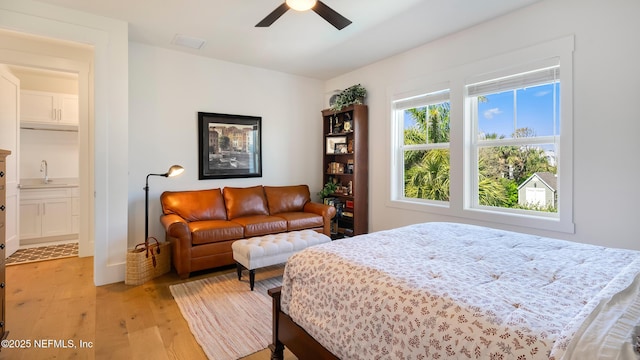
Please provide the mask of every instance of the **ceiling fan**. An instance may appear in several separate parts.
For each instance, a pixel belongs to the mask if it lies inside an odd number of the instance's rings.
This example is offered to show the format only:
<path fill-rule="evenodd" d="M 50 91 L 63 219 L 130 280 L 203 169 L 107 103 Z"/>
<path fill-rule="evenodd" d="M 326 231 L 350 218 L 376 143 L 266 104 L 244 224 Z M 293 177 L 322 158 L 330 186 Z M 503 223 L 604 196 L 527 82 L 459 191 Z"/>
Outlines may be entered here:
<path fill-rule="evenodd" d="M 268 27 L 284 14 L 287 10 L 292 9 L 299 11 L 313 10 L 315 12 L 339 30 L 340 30 L 352 23 L 352 22 L 319 0 L 287 0 L 256 25 L 256 27 Z"/>

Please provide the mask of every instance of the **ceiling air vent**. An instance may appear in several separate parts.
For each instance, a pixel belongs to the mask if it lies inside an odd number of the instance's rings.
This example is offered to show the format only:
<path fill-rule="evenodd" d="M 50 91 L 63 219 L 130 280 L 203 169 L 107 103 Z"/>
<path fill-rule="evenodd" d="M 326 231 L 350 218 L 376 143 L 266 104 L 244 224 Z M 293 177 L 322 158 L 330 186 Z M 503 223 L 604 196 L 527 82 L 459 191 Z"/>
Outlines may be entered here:
<path fill-rule="evenodd" d="M 206 40 L 198 38 L 182 35 L 177 33 L 171 43 L 175 45 L 177 45 L 191 48 L 195 49 L 199 49 L 198 50 L 202 48 L 206 42 Z"/>

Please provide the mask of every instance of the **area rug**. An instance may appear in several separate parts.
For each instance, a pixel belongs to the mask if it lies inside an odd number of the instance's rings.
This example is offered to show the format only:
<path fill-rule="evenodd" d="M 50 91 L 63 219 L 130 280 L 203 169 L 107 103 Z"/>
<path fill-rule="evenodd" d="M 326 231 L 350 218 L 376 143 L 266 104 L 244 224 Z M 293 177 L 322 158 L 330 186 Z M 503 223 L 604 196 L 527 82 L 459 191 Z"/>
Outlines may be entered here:
<path fill-rule="evenodd" d="M 247 272 L 243 273 L 242 281 L 238 280 L 235 272 L 213 277 L 183 283 L 170 286 L 170 290 L 196 340 L 210 360 L 235 360 L 266 348 L 271 341 L 272 331 L 272 301 L 266 290 L 282 285 L 283 266 L 276 266 L 256 270 L 256 279 L 254 291 L 250 291 Z"/>
<path fill-rule="evenodd" d="M 49 260 L 65 258 L 78 256 L 78 243 L 70 243 L 64 244 L 20 249 L 10 256 L 5 261 L 5 265 L 14 265 Z"/>

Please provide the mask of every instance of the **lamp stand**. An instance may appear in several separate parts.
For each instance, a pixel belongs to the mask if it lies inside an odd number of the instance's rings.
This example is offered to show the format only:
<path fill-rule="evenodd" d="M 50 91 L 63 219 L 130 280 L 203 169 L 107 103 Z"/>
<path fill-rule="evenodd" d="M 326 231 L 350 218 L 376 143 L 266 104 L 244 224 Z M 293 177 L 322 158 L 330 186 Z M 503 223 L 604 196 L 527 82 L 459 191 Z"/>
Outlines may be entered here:
<path fill-rule="evenodd" d="M 184 170 L 180 165 L 174 165 L 169 168 L 169 171 L 163 174 L 154 174 L 152 173 L 147 175 L 144 189 L 145 193 L 145 242 L 149 237 L 149 176 L 174 177 L 172 176 L 180 175 Z"/>

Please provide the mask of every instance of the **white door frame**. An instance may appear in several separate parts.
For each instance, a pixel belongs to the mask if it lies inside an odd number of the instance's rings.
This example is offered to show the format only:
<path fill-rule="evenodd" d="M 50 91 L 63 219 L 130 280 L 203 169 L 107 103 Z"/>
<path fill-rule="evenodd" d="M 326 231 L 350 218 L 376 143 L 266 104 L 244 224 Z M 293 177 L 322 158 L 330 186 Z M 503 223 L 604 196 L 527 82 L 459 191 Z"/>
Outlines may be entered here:
<path fill-rule="evenodd" d="M 45 55 L 12 50 L 0 49 L 0 63 L 29 67 L 34 68 L 73 73 L 78 74 L 79 104 L 79 139 L 83 139 L 87 138 L 87 128 L 90 116 L 89 111 L 89 96 L 88 92 L 89 88 L 90 70 L 90 64 L 82 62 L 67 59 L 63 59 Z M 94 256 L 94 238 L 87 233 L 88 228 L 81 226 L 79 232 L 79 257 Z M 82 184 L 86 184 L 86 180 L 82 178 L 83 169 L 88 168 L 88 157 L 80 155 L 79 162 L 80 203 L 86 202 L 87 191 L 83 191 Z M 80 140 L 79 149 L 79 154 L 88 154 L 88 142 Z M 80 211 L 80 224 L 87 223 L 89 213 Z M 19 130 L 19 118 L 16 124 Z"/>

